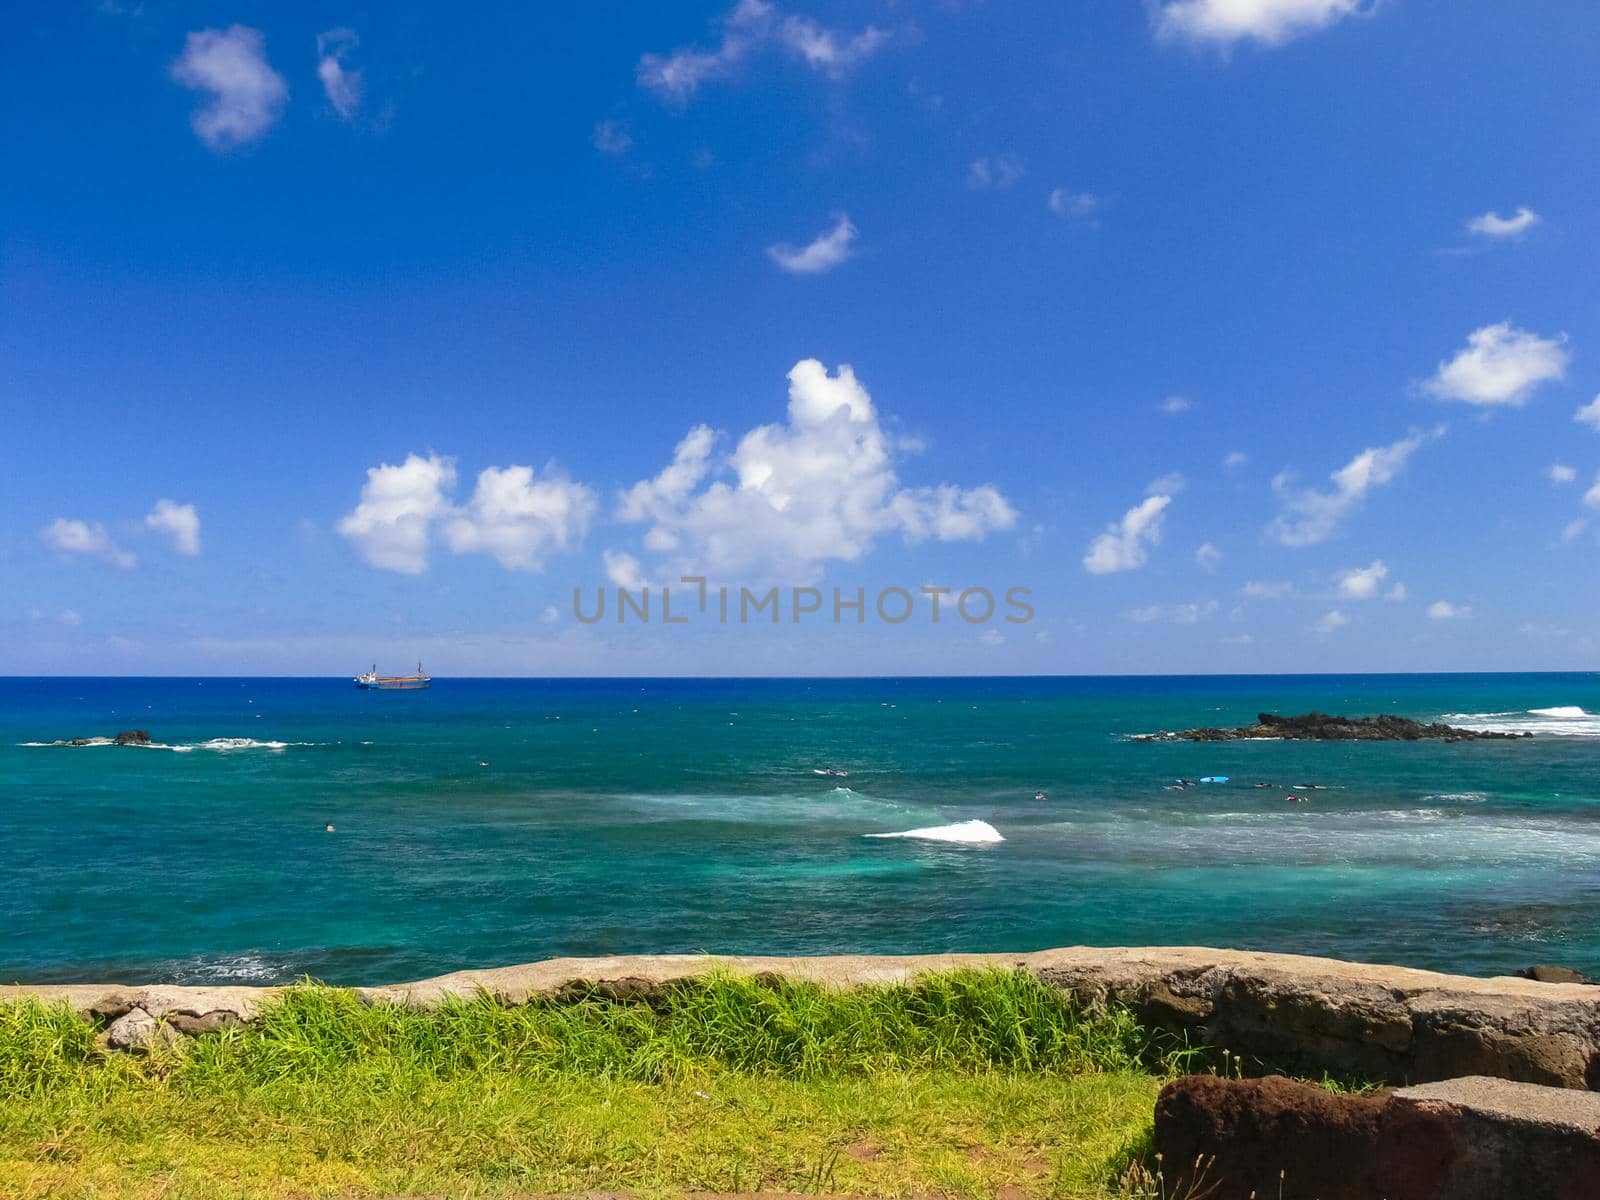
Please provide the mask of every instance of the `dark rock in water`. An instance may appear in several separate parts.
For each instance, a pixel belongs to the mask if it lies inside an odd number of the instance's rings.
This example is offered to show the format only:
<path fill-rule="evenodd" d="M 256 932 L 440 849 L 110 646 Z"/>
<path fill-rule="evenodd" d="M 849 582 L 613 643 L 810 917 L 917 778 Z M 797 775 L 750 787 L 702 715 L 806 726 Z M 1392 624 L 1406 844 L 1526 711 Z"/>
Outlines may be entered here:
<path fill-rule="evenodd" d="M 119 746 L 124 745 L 147 746 L 151 741 L 148 731 L 136 729 L 118 732 L 113 739 L 114 743 Z"/>
<path fill-rule="evenodd" d="M 1139 735 L 1133 740 L 1146 741 L 1181 740 L 1211 742 L 1253 739 L 1407 741 L 1424 740 L 1462 741 L 1477 740 L 1499 740 L 1532 737 L 1531 733 L 1514 733 L 1472 730 L 1439 723 L 1426 723 L 1388 714 L 1364 717 L 1349 717 L 1313 712 L 1296 716 L 1259 713 L 1256 724 L 1233 728 L 1198 727 L 1176 732 Z"/>
<path fill-rule="evenodd" d="M 1543 964 L 1522 968 L 1513 973 L 1516 977 L 1549 983 L 1565 983 L 1588 984 L 1589 980 L 1579 972 L 1570 968 Z"/>

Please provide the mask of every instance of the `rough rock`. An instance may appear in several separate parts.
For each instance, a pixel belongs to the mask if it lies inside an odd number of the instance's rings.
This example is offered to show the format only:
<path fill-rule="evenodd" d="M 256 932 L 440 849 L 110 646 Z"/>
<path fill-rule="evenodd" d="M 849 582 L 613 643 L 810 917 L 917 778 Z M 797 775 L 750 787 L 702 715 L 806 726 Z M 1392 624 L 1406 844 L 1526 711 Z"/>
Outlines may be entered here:
<path fill-rule="evenodd" d="M 146 730 L 136 729 L 118 732 L 113 739 L 115 744 L 121 746 L 125 745 L 146 746 L 151 742 L 150 734 Z"/>
<path fill-rule="evenodd" d="M 715 968 L 815 982 L 836 987 L 907 982 L 922 973 L 975 966 L 1026 970 L 1090 1004 L 1116 1002 L 1128 1005 L 1145 1021 L 1245 1057 L 1253 1068 L 1348 1074 L 1397 1082 L 1423 1082 L 1473 1074 L 1572 1088 L 1600 1088 L 1600 987 L 1508 977 L 1485 979 L 1311 957 L 1201 948 L 1074 948 L 1031 953 L 791 958 L 681 955 L 554 959 L 526 965 L 457 972 L 412 983 L 356 989 L 365 1000 L 432 1007 L 446 998 L 489 994 L 505 1004 L 592 991 L 619 997 L 648 997 Z M 113 1021 L 137 1007 L 188 1033 L 253 1020 L 258 1006 L 278 993 L 276 988 L 66 986 L 0 987 L 0 1001 L 29 995 L 65 1003 L 99 1024 Z"/>
<path fill-rule="evenodd" d="M 1534 736 L 1531 732 L 1516 733 L 1472 730 L 1436 722 L 1425 723 L 1389 714 L 1361 717 L 1338 716 L 1312 712 L 1295 716 L 1260 713 L 1255 724 L 1233 728 L 1199 727 L 1184 730 L 1134 736 L 1135 741 L 1160 741 L 1179 740 L 1209 742 L 1255 739 L 1407 741 L 1426 740 L 1458 741 L 1519 739 Z"/>
<path fill-rule="evenodd" d="M 1166 1086 L 1156 1102 L 1155 1142 L 1168 1195 L 1184 1195 L 1189 1188 L 1220 1200 L 1258 1196 L 1328 1200 L 1485 1200 L 1527 1195 L 1559 1200 L 1591 1200 L 1600 1193 L 1600 1095 L 1475 1077 L 1368 1095 L 1342 1095 L 1279 1077 L 1243 1081 L 1191 1075 Z"/>
<path fill-rule="evenodd" d="M 182 1040 L 183 1033 L 142 1008 L 135 1007 L 113 1021 L 105 1032 L 105 1042 L 110 1049 L 121 1051 L 146 1051 L 158 1045 L 169 1044 Z"/>
<path fill-rule="evenodd" d="M 1514 971 L 1516 977 L 1534 980 L 1541 982 L 1586 984 L 1590 982 L 1584 975 L 1577 971 L 1566 967 L 1540 964 Z"/>

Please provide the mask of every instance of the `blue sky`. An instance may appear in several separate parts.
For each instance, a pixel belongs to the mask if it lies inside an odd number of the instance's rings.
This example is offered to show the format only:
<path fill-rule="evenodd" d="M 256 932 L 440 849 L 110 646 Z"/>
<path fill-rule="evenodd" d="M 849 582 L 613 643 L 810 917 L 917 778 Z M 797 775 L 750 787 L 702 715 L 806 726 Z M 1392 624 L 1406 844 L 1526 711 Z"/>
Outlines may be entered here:
<path fill-rule="evenodd" d="M 1600 668 L 1600 231 L 1593 76 L 1600 39 L 1591 4 L 1465 0 L 1185 0 L 1065 5 L 961 2 L 377 6 L 90 1 L 11 6 L 0 48 L 5 174 L 0 193 L 0 646 L 0 673 L 339 673 L 424 659 L 435 674 L 781 674 L 1576 669 Z M 572 590 L 674 582 L 686 573 L 761 592 L 770 587 L 912 592 L 912 620 L 631 623 L 576 621 Z M 931 620 L 925 587 L 1031 589 L 1031 622 Z"/>

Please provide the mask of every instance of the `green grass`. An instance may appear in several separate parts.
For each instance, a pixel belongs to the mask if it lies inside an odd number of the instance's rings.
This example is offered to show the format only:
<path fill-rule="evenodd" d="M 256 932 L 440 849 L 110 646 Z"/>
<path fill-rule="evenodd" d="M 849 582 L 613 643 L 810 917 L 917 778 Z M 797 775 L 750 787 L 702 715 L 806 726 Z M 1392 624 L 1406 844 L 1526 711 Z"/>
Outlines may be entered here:
<path fill-rule="evenodd" d="M 0 1195 L 168 1197 L 440 1194 L 481 1196 L 620 1188 L 650 1195 L 699 1190 L 875 1194 L 1107 1196 L 1148 1129 L 1154 1093 L 1184 1054 L 1118 1010 L 1088 1012 L 1026 974 L 988 971 L 942 974 L 905 986 L 838 990 L 720 975 L 675 989 L 648 1005 L 588 997 L 505 1008 L 485 999 L 452 1003 L 432 1011 L 363 1003 L 351 993 L 312 985 L 290 990 L 249 1028 L 222 1031 L 140 1057 L 100 1054 L 94 1029 L 63 1009 L 25 1003 L 0 1007 Z"/>

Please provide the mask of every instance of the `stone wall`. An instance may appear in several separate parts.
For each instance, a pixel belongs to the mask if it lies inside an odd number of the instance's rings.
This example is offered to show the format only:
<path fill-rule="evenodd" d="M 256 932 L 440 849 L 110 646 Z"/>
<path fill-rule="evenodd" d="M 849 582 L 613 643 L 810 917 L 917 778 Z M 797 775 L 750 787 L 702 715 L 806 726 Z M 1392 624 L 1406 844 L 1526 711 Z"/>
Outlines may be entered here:
<path fill-rule="evenodd" d="M 1302 956 L 1197 948 L 1073 948 L 1018 954 L 780 958 L 671 955 L 549 960 L 535 964 L 460 972 L 408 984 L 356 989 L 368 1001 L 433 1006 L 445 998 L 489 993 L 507 1005 L 593 986 L 617 995 L 644 995 L 717 967 L 839 986 L 908 981 L 919 974 L 963 966 L 1019 967 L 1092 1003 L 1120 1000 L 1146 1020 L 1277 1069 L 1345 1073 L 1409 1084 L 1474 1075 L 1600 1091 L 1600 987 L 1505 977 L 1484 979 Z M 66 1001 L 81 1013 L 116 1030 L 112 1042 L 135 1047 L 152 1037 L 191 1033 L 252 1021 L 261 1004 L 277 993 L 273 988 L 84 985 L 0 987 L 0 1001 L 27 996 Z"/>

